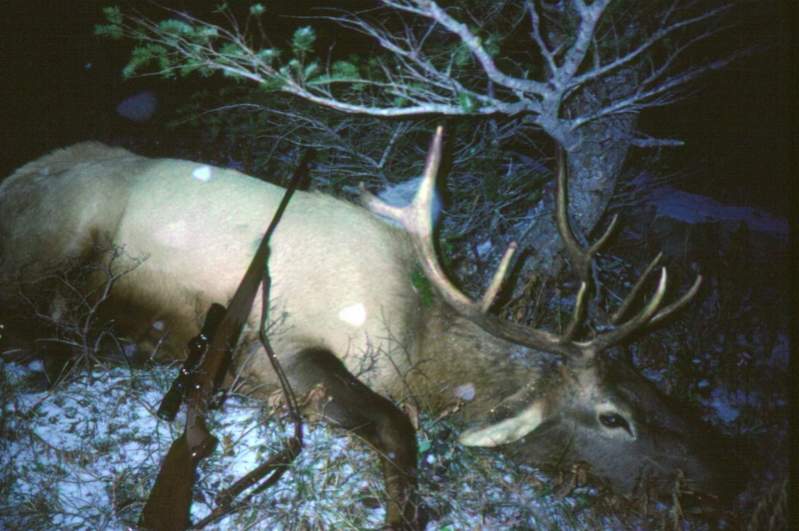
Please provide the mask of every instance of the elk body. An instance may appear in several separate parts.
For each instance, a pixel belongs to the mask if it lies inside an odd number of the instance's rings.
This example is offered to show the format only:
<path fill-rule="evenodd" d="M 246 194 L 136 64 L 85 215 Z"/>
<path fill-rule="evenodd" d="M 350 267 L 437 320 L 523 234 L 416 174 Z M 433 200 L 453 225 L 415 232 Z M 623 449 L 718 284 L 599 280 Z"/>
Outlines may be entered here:
<path fill-rule="evenodd" d="M 425 182 L 415 204 L 403 211 L 366 198 L 372 210 L 399 220 L 408 230 L 397 229 L 360 207 L 317 193 L 296 193 L 273 237 L 270 257 L 272 342 L 297 393 L 304 393 L 321 383 L 330 398 L 321 414 L 364 437 L 377 449 L 384 466 L 389 497 L 387 519 L 394 526 L 412 520 L 417 448 L 410 420 L 391 402 L 413 399 L 433 415 L 460 402 L 461 441 L 468 445 L 500 447 L 516 458 L 542 465 L 587 461 L 592 472 L 625 493 L 633 490 L 644 476 L 666 492 L 679 470 L 692 490 L 715 493 L 726 478 L 701 431 L 631 368 L 597 354 L 640 328 L 669 314 L 675 307 L 659 308 L 667 277 L 663 271 L 657 293 L 643 310 L 607 333 L 585 341 L 576 340 L 587 284 L 583 284 L 572 324 L 563 336 L 502 322 L 487 312 L 508 263 L 507 259 L 483 301 L 473 302 L 453 287 L 437 264 L 431 238 L 432 220 L 425 207 L 438 164 L 442 134 L 439 130 L 428 158 Z M 142 263 L 118 278 L 102 310 L 130 337 L 153 336 L 153 326 L 168 333 L 162 350 L 180 358 L 187 340 L 197 334 L 204 311 L 214 302 L 228 303 L 282 195 L 282 189 L 231 170 L 180 160 L 150 159 L 96 143 L 84 143 L 54 152 L 20 168 L 0 185 L 0 297 L 8 332 L 14 325 L 9 315 L 21 310 L 20 286 L 38 286 L 40 297 L 57 300 L 41 280 L 74 265 L 108 258 L 99 249 L 117 248 Z M 235 362 L 254 392 L 268 395 L 278 383 L 256 339 L 261 302 L 257 300 Z M 574 262 L 587 273 L 593 249 L 579 250 L 566 221 L 564 196 L 558 216 Z M 418 262 L 442 295 L 429 304 L 424 302 L 411 283 Z"/>

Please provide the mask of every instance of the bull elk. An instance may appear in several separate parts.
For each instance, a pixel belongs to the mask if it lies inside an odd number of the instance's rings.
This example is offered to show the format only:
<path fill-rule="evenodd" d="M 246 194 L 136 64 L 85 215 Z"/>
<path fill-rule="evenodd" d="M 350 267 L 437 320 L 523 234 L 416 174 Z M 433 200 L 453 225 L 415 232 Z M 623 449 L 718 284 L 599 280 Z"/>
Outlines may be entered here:
<path fill-rule="evenodd" d="M 580 247 L 568 223 L 565 162 L 559 157 L 556 224 L 581 283 L 570 322 L 560 334 L 500 320 L 489 311 L 505 277 L 515 246 L 510 246 L 484 296 L 474 301 L 453 286 L 436 259 L 430 206 L 441 156 L 442 134 L 440 127 L 433 138 L 420 189 L 413 203 L 404 208 L 389 206 L 364 191 L 365 204 L 371 211 L 397 220 L 405 230 L 389 225 L 365 209 L 319 193 L 297 192 L 273 237 L 269 267 L 273 282 L 269 303 L 280 320 L 271 339 L 294 388 L 302 394 L 321 384 L 330 398 L 320 415 L 366 439 L 377 451 L 383 464 L 388 496 L 387 521 L 391 526 L 413 525 L 417 452 L 412 422 L 394 403 L 412 398 L 434 415 L 460 401 L 461 442 L 465 445 L 500 448 L 516 459 L 537 464 L 588 462 L 591 471 L 623 492 L 630 492 L 644 475 L 665 493 L 678 473 L 694 491 L 718 494 L 727 477 L 700 428 L 628 365 L 602 354 L 609 348 L 672 314 L 696 294 L 700 279 L 677 301 L 663 307 L 668 275 L 662 268 L 655 293 L 633 317 L 627 317 L 648 276 L 656 269 L 656 257 L 613 318 L 614 326 L 587 339 L 581 325 L 590 288 L 592 259 L 611 231 L 587 248 Z M 234 171 L 181 160 L 151 159 L 96 143 L 83 143 L 51 153 L 20 168 L 0 185 L 0 302 L 7 316 L 20 308 L 19 288 L 67 267 L 105 258 L 95 250 L 109 245 L 143 261 L 120 278 L 102 309 L 130 337 L 145 337 L 156 323 L 169 332 L 166 346 L 178 358 L 187 340 L 197 334 L 202 314 L 212 303 L 228 301 L 281 197 L 281 188 Z M 266 396 L 277 388 L 277 381 L 257 342 L 259 312 L 254 310 L 234 362 L 254 392 Z M 410 282 L 418 262 L 441 296 L 425 303 Z M 53 298 L 43 286 L 40 295 Z"/>

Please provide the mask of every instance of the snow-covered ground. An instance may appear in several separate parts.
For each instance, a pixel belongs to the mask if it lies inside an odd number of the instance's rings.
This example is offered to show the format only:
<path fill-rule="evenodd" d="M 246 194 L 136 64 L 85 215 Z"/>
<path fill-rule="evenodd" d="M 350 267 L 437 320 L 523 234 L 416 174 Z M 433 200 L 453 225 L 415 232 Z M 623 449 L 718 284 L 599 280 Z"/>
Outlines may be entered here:
<path fill-rule="evenodd" d="M 42 391 L 29 384 L 40 368 L 2 362 L 3 421 L 0 520 L 1 529 L 89 529 L 118 530 L 134 527 L 164 455 L 182 429 L 182 417 L 170 426 L 154 414 L 175 370 L 161 366 L 147 371 L 118 367 L 81 376 L 53 391 Z M 492 452 L 470 450 L 454 443 L 454 436 L 445 423 L 427 422 L 419 435 L 421 497 L 431 517 L 426 529 L 582 529 L 600 527 L 615 528 L 618 523 L 612 516 L 600 516 L 591 507 L 596 490 L 583 486 L 562 497 L 555 494 L 552 482 L 536 470 L 515 464 Z M 382 483 L 377 458 L 365 444 L 339 430 L 318 424 L 306 426 L 305 449 L 286 475 L 274 487 L 254 497 L 247 509 L 211 525 L 209 529 L 353 529 L 380 528 L 384 517 Z M 293 428 L 289 423 L 267 414 L 260 402 L 232 395 L 222 411 L 213 412 L 210 426 L 221 443 L 213 455 L 201 464 L 192 509 L 192 521 L 197 521 L 212 511 L 214 495 L 279 450 Z"/>

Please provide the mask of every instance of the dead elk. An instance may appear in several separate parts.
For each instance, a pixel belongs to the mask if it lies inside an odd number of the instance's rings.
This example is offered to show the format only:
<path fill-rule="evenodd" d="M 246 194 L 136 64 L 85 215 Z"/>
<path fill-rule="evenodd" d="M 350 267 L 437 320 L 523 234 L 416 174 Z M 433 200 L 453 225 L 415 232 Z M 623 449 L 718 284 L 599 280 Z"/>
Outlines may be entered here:
<path fill-rule="evenodd" d="M 509 247 L 486 293 L 477 301 L 466 296 L 450 282 L 436 259 L 430 205 L 441 155 L 442 129 L 434 136 L 417 199 L 405 209 L 389 206 L 365 193 L 365 203 L 372 211 L 398 220 L 406 231 L 391 226 L 363 208 L 317 193 L 297 192 L 272 239 L 270 305 L 279 319 L 271 340 L 297 393 L 306 393 L 321 384 L 330 397 L 320 415 L 360 435 L 374 446 L 382 462 L 388 494 L 387 522 L 393 526 L 412 525 L 417 466 L 416 443 L 410 420 L 394 403 L 411 397 L 435 416 L 461 401 L 462 444 L 498 448 L 531 463 L 583 462 L 622 493 L 632 491 L 644 475 L 667 496 L 678 473 L 690 490 L 718 494 L 730 474 L 711 452 L 704 433 L 630 367 L 603 355 L 608 349 L 674 313 L 696 294 L 700 279 L 677 301 L 666 306 L 667 270 L 659 269 L 656 292 L 636 314 L 630 311 L 650 274 L 656 272 L 657 258 L 634 287 L 608 331 L 584 339 L 583 323 L 594 255 L 607 238 L 583 249 L 568 224 L 565 163 L 560 159 L 556 220 L 571 262 L 581 282 L 570 322 L 562 334 L 503 321 L 489 312 L 508 269 L 515 246 Z M 103 240 L 144 261 L 119 279 L 102 309 L 133 337 L 145 337 L 155 322 L 169 331 L 169 343 L 160 349 L 180 358 L 183 345 L 200 330 L 202 313 L 214 302 L 228 303 L 283 192 L 280 188 L 234 171 L 181 160 L 150 159 L 93 142 L 54 152 L 20 168 L 0 185 L 0 303 L 6 314 L 20 308 L 15 282 L 41 278 L 78 259 L 92 260 L 91 248 Z M 257 340 L 260 300 L 256 303 L 234 362 L 253 392 L 268 397 L 278 386 Z M 417 260 L 441 297 L 424 303 L 411 283 Z"/>

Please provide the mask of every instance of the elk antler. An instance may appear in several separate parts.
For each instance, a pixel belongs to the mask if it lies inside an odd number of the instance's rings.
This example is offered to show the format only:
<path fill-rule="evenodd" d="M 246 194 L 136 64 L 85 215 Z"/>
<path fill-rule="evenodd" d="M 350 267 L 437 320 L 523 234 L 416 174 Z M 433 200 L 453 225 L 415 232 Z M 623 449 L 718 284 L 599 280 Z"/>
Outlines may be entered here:
<path fill-rule="evenodd" d="M 565 248 L 570 258 L 571 263 L 581 281 L 589 283 L 591 268 L 593 261 L 593 257 L 607 241 L 615 229 L 618 219 L 618 215 L 614 215 L 607 229 L 599 239 L 587 249 L 583 249 L 574 234 L 569 223 L 567 205 L 567 164 L 565 158 L 565 152 L 562 147 L 558 146 L 557 153 L 558 168 L 557 181 L 556 224 Z"/>
<path fill-rule="evenodd" d="M 363 201 L 371 211 L 398 221 L 412 236 L 412 241 L 426 273 L 431 282 L 436 286 L 444 299 L 457 310 L 467 316 L 484 314 L 491 306 L 505 278 L 510 261 L 517 247 L 515 241 L 508 246 L 487 290 L 479 302 L 474 302 L 458 290 L 449 280 L 437 260 L 433 240 L 434 225 L 433 220 L 433 206 L 436 178 L 440 166 L 443 135 L 443 126 L 438 126 L 427 155 L 422 182 L 411 205 L 403 208 L 388 205 L 361 187 Z"/>
<path fill-rule="evenodd" d="M 572 264 L 581 281 L 571 319 L 562 335 L 539 329 L 525 327 L 512 322 L 502 321 L 488 312 L 506 276 L 511 259 L 517 247 L 515 241 L 509 245 L 486 291 L 479 301 L 473 301 L 451 283 L 437 260 L 433 239 L 433 219 L 432 208 L 436 178 L 441 160 L 443 127 L 439 126 L 434 134 L 426 160 L 422 182 L 412 203 L 404 207 L 391 206 L 366 191 L 362 185 L 362 201 L 371 211 L 399 222 L 411 236 L 411 240 L 426 275 L 444 300 L 458 312 L 496 336 L 533 348 L 558 354 L 588 363 L 602 350 L 622 341 L 636 331 L 664 319 L 684 306 L 698 291 L 702 278 L 698 276 L 692 287 L 680 299 L 658 311 L 663 300 L 667 286 L 667 271 L 662 267 L 657 289 L 649 302 L 634 316 L 625 322 L 619 323 L 641 291 L 645 281 L 660 261 L 662 254 L 658 255 L 650 264 L 612 318 L 615 328 L 588 341 L 575 341 L 573 337 L 578 330 L 584 314 L 585 300 L 590 286 L 593 257 L 607 241 L 617 222 L 615 215 L 608 228 L 597 242 L 584 249 L 577 240 L 568 222 L 565 154 L 560 149 L 558 159 L 557 200 L 556 219 L 558 229 Z"/>

